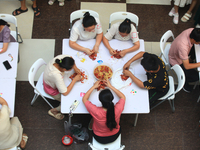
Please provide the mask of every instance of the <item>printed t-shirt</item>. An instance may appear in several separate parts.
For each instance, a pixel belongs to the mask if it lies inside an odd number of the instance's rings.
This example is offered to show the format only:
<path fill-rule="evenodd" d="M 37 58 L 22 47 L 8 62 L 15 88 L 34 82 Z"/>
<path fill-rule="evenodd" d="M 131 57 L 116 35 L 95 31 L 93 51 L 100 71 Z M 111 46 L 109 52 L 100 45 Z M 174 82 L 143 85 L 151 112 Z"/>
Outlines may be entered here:
<path fill-rule="evenodd" d="M 102 33 L 102 29 L 101 24 L 98 18 L 95 18 L 95 19 L 97 23 L 97 25 L 96 25 L 94 30 L 90 32 L 84 30 L 84 28 L 82 24 L 82 20 L 84 19 L 81 19 L 75 22 L 75 23 L 72 28 L 70 35 L 70 39 L 69 40 L 73 41 L 82 40 L 86 40 L 93 39 L 97 36 L 95 35 Z"/>
<path fill-rule="evenodd" d="M 108 32 L 103 36 L 105 36 L 107 40 L 111 40 L 114 36 L 114 38 L 122 41 L 126 41 L 131 39 L 134 44 L 136 42 L 139 41 L 139 39 L 137 31 L 133 24 L 131 24 L 131 31 L 127 36 L 123 37 L 119 34 L 119 27 L 121 23 L 122 22 L 118 22 L 114 24 L 113 24 L 109 30 L 108 28 Z"/>
<path fill-rule="evenodd" d="M 54 64 L 56 59 L 62 59 L 66 57 L 71 57 L 68 55 L 59 55 L 57 56 L 50 61 L 47 65 L 45 69 L 43 79 L 45 83 L 46 84 L 42 84 L 44 85 L 44 89 L 46 93 L 52 95 L 56 95 L 60 93 L 64 93 L 67 92 L 67 88 L 65 84 L 63 79 L 64 73 L 59 71 L 53 64 Z M 49 85 L 50 87 L 50 88 L 48 87 Z M 48 86 L 45 85 L 47 84 Z"/>
<path fill-rule="evenodd" d="M 115 119 L 117 124 L 116 128 L 114 128 L 111 132 L 110 130 L 106 125 L 106 117 L 107 111 L 103 110 L 103 108 L 102 107 L 98 107 L 90 102 L 91 101 L 86 101 L 85 105 L 88 111 L 92 116 L 94 120 L 92 129 L 95 135 L 103 137 L 115 135 L 119 130 L 120 128 L 119 121 L 120 123 L 120 117 L 123 110 L 124 109 L 125 101 L 124 99 L 120 99 L 115 105 L 114 107 L 115 113 Z"/>
<path fill-rule="evenodd" d="M 176 64 L 182 65 L 181 64 L 183 63 L 182 60 L 186 60 L 188 59 L 188 55 L 193 45 L 191 44 L 190 39 L 190 34 L 194 28 L 190 28 L 186 30 L 185 30 L 179 35 L 178 35 L 172 43 L 170 48 L 168 56 L 169 56 L 169 61 L 172 66 Z"/>
<path fill-rule="evenodd" d="M 165 63 L 163 62 L 161 58 L 153 54 L 146 53 L 145 52 L 143 56 L 144 58 L 148 55 L 152 55 L 156 56 L 157 59 L 160 66 L 160 70 L 156 73 L 148 73 L 147 71 L 147 74 L 148 80 L 144 82 L 143 83 L 144 87 L 149 90 L 154 89 L 158 91 L 159 92 L 165 92 L 163 91 L 168 90 L 169 83 L 168 79 L 168 75 L 166 69 Z"/>

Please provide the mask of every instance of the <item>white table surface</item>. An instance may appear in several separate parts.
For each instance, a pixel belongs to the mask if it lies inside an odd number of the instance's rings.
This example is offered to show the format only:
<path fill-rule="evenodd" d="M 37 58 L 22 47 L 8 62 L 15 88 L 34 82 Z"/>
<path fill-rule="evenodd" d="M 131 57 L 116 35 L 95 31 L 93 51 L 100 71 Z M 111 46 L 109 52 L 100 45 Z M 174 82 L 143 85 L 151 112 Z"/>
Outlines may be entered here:
<path fill-rule="evenodd" d="M 7 51 L 1 54 L 0 55 L 0 78 L 16 78 L 17 76 L 17 71 L 18 57 L 18 53 L 19 43 L 17 42 L 10 42 L 8 46 L 8 47 Z M 4 68 L 3 62 L 6 61 L 7 59 L 10 64 L 12 68 L 8 70 L 6 70 L 5 66 Z M 2 48 L 3 47 L 3 43 L 0 43 L 0 48 Z M 11 54 L 13 58 L 13 61 L 12 58 L 8 55 L 10 54 Z"/>
<path fill-rule="evenodd" d="M 198 44 L 193 45 L 195 46 L 195 50 L 196 58 L 196 62 L 200 62 L 200 45 Z M 198 67 L 197 70 L 200 71 L 200 67 Z"/>
<path fill-rule="evenodd" d="M 88 76 L 88 80 L 83 83 L 76 83 L 69 94 L 66 96 L 61 95 L 61 113 L 69 113 L 69 108 L 74 101 L 74 100 L 78 100 L 80 102 L 76 110 L 72 113 L 83 113 L 81 114 L 88 113 L 82 101 L 82 97 L 80 96 L 81 92 L 86 93 L 96 80 L 94 79 L 93 71 L 96 65 L 98 65 L 98 60 L 102 60 L 105 63 L 109 64 L 113 68 L 113 72 L 119 68 L 122 68 L 125 63 L 136 54 L 141 51 L 144 51 L 144 41 L 140 39 L 140 49 L 135 52 L 129 53 L 121 59 L 113 59 L 108 51 L 105 46 L 101 43 L 99 48 L 99 52 L 97 55 L 97 59 L 93 61 L 86 55 L 79 51 L 73 49 L 69 47 L 69 39 L 63 39 L 63 45 L 62 54 L 67 54 L 73 57 L 78 68 L 82 69 L 87 71 Z M 132 85 L 119 90 L 124 93 L 126 97 L 126 102 L 124 110 L 122 113 L 132 114 L 133 113 L 149 113 L 149 107 L 148 90 L 140 88 L 132 82 Z M 131 41 L 119 41 L 114 39 L 109 42 L 112 48 L 120 50 L 134 46 Z M 145 81 L 147 78 L 145 74 L 146 72 L 140 64 L 140 60 L 133 63 L 134 68 L 134 72 L 137 77 L 143 81 Z M 92 93 L 89 100 L 94 104 L 98 106 L 102 106 L 98 98 L 99 92 L 95 90 Z M 95 42 L 95 39 L 87 41 L 78 41 L 77 43 L 85 47 L 92 48 Z M 67 87 L 72 80 L 68 78 L 69 74 L 65 74 L 64 79 Z M 119 99 L 113 92 L 114 98 L 113 102 L 116 103 Z M 131 93 L 132 90 L 136 91 L 138 93 Z M 84 57 L 85 61 L 81 62 Z"/>
<path fill-rule="evenodd" d="M 15 116 L 14 115 L 15 101 L 15 97 L 16 83 L 16 79 L 12 78 L 14 79 L 0 79 L 1 86 L 0 87 L 0 97 L 4 98 L 7 102 L 9 107 L 11 110 L 10 118 L 11 117 Z M 0 104 L 0 110 L 2 106 Z"/>

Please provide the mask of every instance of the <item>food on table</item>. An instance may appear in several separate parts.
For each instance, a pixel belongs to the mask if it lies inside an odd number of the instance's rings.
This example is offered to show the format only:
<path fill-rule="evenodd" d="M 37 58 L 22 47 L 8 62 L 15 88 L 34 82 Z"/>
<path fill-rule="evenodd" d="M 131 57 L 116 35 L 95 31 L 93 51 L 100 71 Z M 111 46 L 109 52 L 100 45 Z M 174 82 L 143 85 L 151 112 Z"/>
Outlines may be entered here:
<path fill-rule="evenodd" d="M 130 76 L 126 76 L 122 74 L 121 75 L 120 74 L 122 81 L 126 81 L 129 77 Z"/>
<path fill-rule="evenodd" d="M 105 89 L 106 85 L 105 85 L 104 81 L 100 81 L 100 85 L 97 89 L 97 91 L 102 90 L 100 89 Z"/>
<path fill-rule="evenodd" d="M 98 53 L 94 53 L 90 55 L 89 54 L 89 58 L 93 60 L 96 60 L 97 54 Z"/>
<path fill-rule="evenodd" d="M 84 79 L 86 79 L 87 81 L 88 77 L 85 73 L 86 72 L 81 70 L 81 77 L 83 78 L 80 79 L 81 83 L 84 83 Z M 74 78 L 77 74 L 76 71 L 74 74 L 73 74 L 69 77 L 72 81 Z"/>
<path fill-rule="evenodd" d="M 102 80 L 106 80 L 110 78 L 111 78 L 113 73 L 111 68 L 105 65 L 101 65 L 97 66 L 94 70 L 94 74 L 97 79 Z"/>
<path fill-rule="evenodd" d="M 115 50 L 116 54 L 113 55 L 115 58 L 120 59 L 121 57 L 119 53 L 121 52 L 121 50 L 117 51 L 119 50 Z"/>

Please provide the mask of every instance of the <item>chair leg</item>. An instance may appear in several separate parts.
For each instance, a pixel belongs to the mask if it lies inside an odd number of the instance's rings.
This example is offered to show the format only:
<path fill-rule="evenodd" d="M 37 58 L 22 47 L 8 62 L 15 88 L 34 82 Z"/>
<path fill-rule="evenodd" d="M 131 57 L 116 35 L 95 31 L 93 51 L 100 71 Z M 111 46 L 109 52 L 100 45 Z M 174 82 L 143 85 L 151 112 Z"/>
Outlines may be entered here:
<path fill-rule="evenodd" d="M 37 94 L 35 94 L 31 102 L 31 105 L 33 105 L 39 95 Z"/>
<path fill-rule="evenodd" d="M 174 98 L 173 100 L 169 100 L 170 107 L 171 107 L 173 113 L 175 111 L 174 102 Z M 172 102 L 171 103 L 171 101 L 172 101 Z"/>
<path fill-rule="evenodd" d="M 136 114 L 134 125 L 135 126 L 136 126 L 138 118 L 138 114 Z"/>
<path fill-rule="evenodd" d="M 51 108 L 54 108 L 48 101 L 45 97 L 41 96 Z"/>
<path fill-rule="evenodd" d="M 156 107 L 168 99 L 164 99 L 166 100 L 163 100 L 154 106 L 152 108 L 150 105 L 150 110 L 154 109 Z"/>
<path fill-rule="evenodd" d="M 197 101 L 197 104 L 200 100 L 200 95 Z"/>

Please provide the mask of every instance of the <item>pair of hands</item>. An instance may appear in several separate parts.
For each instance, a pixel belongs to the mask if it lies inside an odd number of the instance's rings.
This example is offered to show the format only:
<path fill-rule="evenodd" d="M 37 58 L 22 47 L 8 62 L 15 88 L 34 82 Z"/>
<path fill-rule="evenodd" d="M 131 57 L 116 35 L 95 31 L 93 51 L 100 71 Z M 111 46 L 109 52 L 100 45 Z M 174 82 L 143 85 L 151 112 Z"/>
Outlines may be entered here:
<path fill-rule="evenodd" d="M 132 74 L 129 70 L 130 65 L 131 64 L 127 63 L 123 66 L 123 73 L 125 76 L 129 76 L 129 78 L 131 74 Z"/>
<path fill-rule="evenodd" d="M 81 80 L 82 76 L 81 78 L 81 70 L 79 69 L 75 66 L 73 67 L 74 71 L 78 74 L 74 77 L 73 81 L 74 79 L 76 82 Z"/>
<path fill-rule="evenodd" d="M 110 88 L 112 87 L 112 86 L 109 80 L 104 80 L 106 81 L 103 81 L 106 86 Z M 93 86 L 95 89 L 99 87 L 101 85 L 100 82 L 102 81 L 96 81 Z"/>
<path fill-rule="evenodd" d="M 126 51 L 125 50 L 121 50 L 119 53 L 120 56 L 123 57 L 126 55 Z M 112 49 L 109 50 L 109 51 L 111 55 L 112 55 L 116 54 L 116 50 Z"/>
<path fill-rule="evenodd" d="M 89 54 L 89 56 L 94 53 L 98 53 L 99 47 L 100 46 L 94 45 L 93 49 L 92 50 L 88 48 L 85 49 L 85 54 L 86 52 L 88 56 Z"/>

